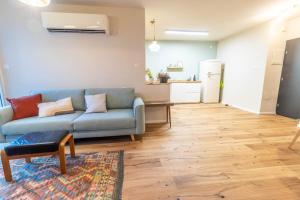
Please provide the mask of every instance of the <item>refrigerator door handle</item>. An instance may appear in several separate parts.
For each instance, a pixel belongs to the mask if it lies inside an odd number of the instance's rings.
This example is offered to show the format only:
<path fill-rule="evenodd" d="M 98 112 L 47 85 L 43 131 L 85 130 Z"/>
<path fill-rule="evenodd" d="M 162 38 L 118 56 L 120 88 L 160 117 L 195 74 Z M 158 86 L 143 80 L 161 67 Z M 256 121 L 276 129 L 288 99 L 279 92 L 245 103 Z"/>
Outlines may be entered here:
<path fill-rule="evenodd" d="M 209 77 L 211 75 L 220 75 L 220 73 L 216 73 L 208 72 Z"/>
<path fill-rule="evenodd" d="M 208 72 L 208 78 L 210 78 L 211 76 L 215 76 L 222 75 L 220 73 L 216 73 Z"/>

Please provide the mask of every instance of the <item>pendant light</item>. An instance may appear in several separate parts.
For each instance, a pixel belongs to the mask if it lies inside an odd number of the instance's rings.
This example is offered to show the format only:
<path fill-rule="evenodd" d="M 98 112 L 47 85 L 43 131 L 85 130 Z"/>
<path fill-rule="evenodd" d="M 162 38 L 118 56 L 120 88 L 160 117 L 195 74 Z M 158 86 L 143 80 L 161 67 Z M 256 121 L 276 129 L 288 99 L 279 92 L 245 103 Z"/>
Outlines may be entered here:
<path fill-rule="evenodd" d="M 21 2 L 28 5 L 36 7 L 45 7 L 49 5 L 51 1 L 52 0 L 18 0 Z"/>
<path fill-rule="evenodd" d="M 154 19 L 149 22 L 152 24 L 153 28 L 153 40 L 149 46 L 149 49 L 154 52 L 158 52 L 160 49 L 160 47 L 157 41 L 156 42 L 156 37 L 155 33 L 156 35 L 155 23 L 156 23 L 155 19 Z"/>

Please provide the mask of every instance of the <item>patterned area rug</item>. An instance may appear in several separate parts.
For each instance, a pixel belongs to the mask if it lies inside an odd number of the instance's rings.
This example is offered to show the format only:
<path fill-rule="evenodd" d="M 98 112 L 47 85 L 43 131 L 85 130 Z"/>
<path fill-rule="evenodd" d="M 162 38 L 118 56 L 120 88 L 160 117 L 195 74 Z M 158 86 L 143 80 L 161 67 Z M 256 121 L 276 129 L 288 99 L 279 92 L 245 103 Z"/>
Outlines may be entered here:
<path fill-rule="evenodd" d="M 68 200 L 81 199 L 117 200 L 121 199 L 123 176 L 123 167 L 124 163 L 123 158 L 123 151 L 119 151 L 117 152 L 91 153 L 85 154 L 77 154 L 76 158 L 72 158 L 68 155 L 66 159 L 67 167 L 67 174 L 63 175 L 60 174 L 59 162 L 58 158 L 52 157 L 33 158 L 31 164 L 26 164 L 23 159 L 10 161 L 14 182 L 12 183 L 7 183 L 4 179 L 2 165 L 0 170 L 0 199 L 16 199 L 29 200 L 52 199 Z"/>

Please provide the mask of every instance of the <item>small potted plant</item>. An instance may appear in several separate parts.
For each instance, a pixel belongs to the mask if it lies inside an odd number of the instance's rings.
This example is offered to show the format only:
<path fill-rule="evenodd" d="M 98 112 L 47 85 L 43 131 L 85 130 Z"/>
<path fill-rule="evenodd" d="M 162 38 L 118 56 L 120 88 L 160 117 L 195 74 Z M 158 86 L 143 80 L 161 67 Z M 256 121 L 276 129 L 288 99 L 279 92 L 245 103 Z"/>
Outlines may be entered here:
<path fill-rule="evenodd" d="M 169 74 L 166 72 L 161 72 L 158 74 L 158 78 L 160 81 L 160 83 L 168 83 L 168 81 L 170 78 Z"/>
<path fill-rule="evenodd" d="M 150 69 L 148 67 L 146 70 L 146 80 L 150 82 L 153 82 L 154 78 L 152 73 Z"/>

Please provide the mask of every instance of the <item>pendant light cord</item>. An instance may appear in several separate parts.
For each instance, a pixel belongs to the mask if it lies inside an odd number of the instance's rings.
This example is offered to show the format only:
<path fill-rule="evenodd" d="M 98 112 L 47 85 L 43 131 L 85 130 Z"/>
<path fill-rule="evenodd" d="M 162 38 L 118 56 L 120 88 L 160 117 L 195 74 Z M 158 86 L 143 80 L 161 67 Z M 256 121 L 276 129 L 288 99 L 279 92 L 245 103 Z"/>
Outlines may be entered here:
<path fill-rule="evenodd" d="M 155 19 L 151 20 L 150 24 L 151 23 L 153 26 L 153 36 L 154 40 L 152 41 L 156 41 L 156 34 L 155 36 L 156 32 L 156 28 L 155 23 L 156 22 Z"/>

